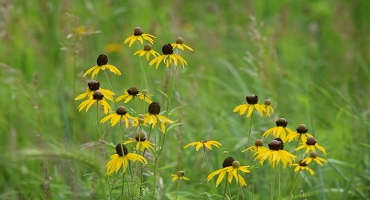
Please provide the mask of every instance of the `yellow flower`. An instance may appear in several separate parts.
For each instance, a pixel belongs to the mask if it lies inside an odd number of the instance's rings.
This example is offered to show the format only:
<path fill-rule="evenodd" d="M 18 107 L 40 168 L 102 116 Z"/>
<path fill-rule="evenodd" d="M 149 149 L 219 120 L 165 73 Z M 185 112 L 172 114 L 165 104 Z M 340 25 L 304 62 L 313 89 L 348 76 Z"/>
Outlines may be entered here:
<path fill-rule="evenodd" d="M 239 112 L 240 115 L 242 115 L 247 112 L 246 117 L 249 118 L 252 114 L 254 109 L 256 109 L 260 116 L 263 116 L 264 114 L 264 109 L 263 105 L 258 104 L 258 97 L 255 95 L 248 95 L 250 96 L 246 96 L 246 101 L 247 103 L 236 106 L 233 110 L 233 112 Z"/>
<path fill-rule="evenodd" d="M 273 107 L 271 105 L 271 100 L 265 100 L 263 107 L 264 108 L 264 112 L 268 118 L 269 116 L 270 118 L 270 116 L 274 111 Z"/>
<path fill-rule="evenodd" d="M 134 53 L 134 55 L 145 56 L 145 57 L 148 62 L 151 56 L 156 57 L 160 55 L 159 53 L 152 49 L 151 45 L 147 44 L 143 46 L 145 47 L 144 48 L 139 50 Z"/>
<path fill-rule="evenodd" d="M 79 112 L 83 110 L 84 109 L 86 109 L 86 113 L 88 111 L 91 106 L 95 103 L 97 103 L 97 105 L 101 105 L 102 106 L 104 110 L 104 114 L 107 114 L 111 109 L 110 105 L 109 105 L 105 99 L 104 95 L 98 90 L 93 93 L 92 98 L 90 98 L 82 102 L 78 107 Z"/>
<path fill-rule="evenodd" d="M 254 155 L 257 155 L 263 153 L 268 150 L 267 148 L 263 146 L 264 144 L 263 145 L 263 140 L 261 139 L 256 139 L 255 143 L 254 145 L 247 148 L 241 151 L 244 152 L 249 151 L 254 152 Z"/>
<path fill-rule="evenodd" d="M 116 152 L 115 154 L 111 155 L 110 159 L 106 165 L 106 171 L 107 175 L 109 175 L 115 172 L 119 172 L 118 171 L 122 166 L 123 173 L 126 171 L 129 161 L 134 162 L 140 162 L 144 164 L 147 164 L 147 160 L 142 156 L 134 153 L 129 153 L 127 147 L 123 144 L 117 144 L 115 148 Z"/>
<path fill-rule="evenodd" d="M 229 157 L 224 160 L 223 164 L 223 168 L 217 170 L 208 175 L 207 180 L 208 181 L 212 180 L 217 174 L 218 176 L 218 177 L 216 181 L 216 186 L 217 188 L 227 174 L 227 180 L 230 184 L 235 177 L 235 179 L 236 183 L 242 186 L 247 186 L 247 184 L 243 177 L 238 172 L 249 173 L 251 172 L 248 170 L 249 166 L 240 166 L 240 162 L 235 160 L 231 157 Z"/>
<path fill-rule="evenodd" d="M 291 129 L 286 127 L 288 123 L 286 119 L 282 118 L 278 118 L 280 119 L 276 120 L 276 126 L 272 128 L 269 129 L 263 133 L 264 138 L 265 137 L 271 134 L 276 138 L 281 138 L 285 143 L 287 140 L 287 136 L 293 132 Z"/>
<path fill-rule="evenodd" d="M 220 142 L 212 140 L 203 140 L 205 141 L 193 142 L 188 144 L 184 146 L 184 149 L 192 146 L 196 146 L 195 148 L 197 152 L 200 148 L 204 147 L 202 148 L 208 148 L 206 149 L 212 150 L 212 146 L 216 146 L 214 147 L 218 148 L 223 145 Z"/>
<path fill-rule="evenodd" d="M 123 46 L 122 44 L 116 43 L 110 43 L 106 45 L 105 44 L 104 50 L 108 53 L 118 53 L 122 50 Z"/>
<path fill-rule="evenodd" d="M 151 95 L 144 91 L 139 91 L 136 87 L 132 87 L 124 91 L 124 93 L 116 98 L 116 102 L 123 101 L 124 103 L 128 103 L 130 101 L 134 98 L 136 98 L 146 102 L 147 103 L 152 103 L 151 96 Z"/>
<path fill-rule="evenodd" d="M 292 164 L 292 166 L 296 166 L 294 170 L 296 172 L 303 171 L 307 171 L 312 175 L 316 174 L 315 173 L 309 166 L 308 168 L 308 164 L 303 161 L 302 159 L 298 164 Z"/>
<path fill-rule="evenodd" d="M 116 110 L 116 112 L 108 115 L 101 119 L 100 123 L 104 123 L 109 120 L 110 120 L 111 126 L 115 126 L 118 122 L 123 121 L 125 121 L 125 125 L 127 129 L 128 128 L 130 124 L 130 120 L 132 122 L 131 125 L 133 127 L 137 126 L 139 122 L 137 117 L 134 117 L 129 114 L 123 106 L 119 106 Z"/>
<path fill-rule="evenodd" d="M 145 133 L 141 132 L 143 133 L 139 133 L 135 138 L 129 138 L 125 143 L 124 141 L 125 146 L 126 144 L 135 143 L 136 141 L 136 150 L 139 151 L 144 151 L 148 149 L 154 150 L 153 144 L 149 141 L 146 138 L 146 137 Z"/>
<path fill-rule="evenodd" d="M 160 112 L 160 106 L 158 103 L 154 102 L 152 102 L 149 106 L 148 111 L 149 112 L 145 114 L 144 119 L 144 124 L 148 124 L 152 126 L 152 128 L 155 128 L 158 123 L 160 123 L 160 128 L 163 134 L 164 133 L 166 132 L 166 124 L 169 124 L 174 123 L 174 122 L 166 117 L 159 114 Z"/>
<path fill-rule="evenodd" d="M 106 55 L 102 54 L 98 56 L 97 61 L 97 65 L 94 66 L 88 69 L 83 75 L 83 77 L 84 77 L 90 74 L 92 79 L 101 71 L 108 69 L 113 73 L 117 75 L 121 75 L 121 73 L 118 68 L 110 64 L 106 64 L 108 63 L 108 58 Z"/>
<path fill-rule="evenodd" d="M 284 169 L 287 165 L 292 163 L 296 156 L 284 150 L 284 145 L 283 141 L 279 138 L 275 138 L 272 142 L 268 144 L 269 148 L 269 149 L 263 152 L 262 152 L 256 156 L 256 160 L 259 160 L 261 165 L 265 162 L 263 161 L 268 160 L 272 166 L 273 167 L 274 167 L 281 162 L 282 162 Z"/>
<path fill-rule="evenodd" d="M 129 44 L 128 45 L 130 48 L 135 41 L 139 41 L 142 45 L 144 40 L 145 40 L 152 44 L 153 44 L 154 41 L 153 38 L 157 38 L 156 37 L 150 34 L 144 33 L 140 27 L 136 27 L 134 30 L 134 34 L 126 38 L 124 41 L 125 44 Z"/>
<path fill-rule="evenodd" d="M 316 156 L 318 155 L 314 152 L 311 152 L 309 156 L 310 157 L 308 157 L 304 159 L 303 158 L 303 162 L 307 163 L 305 164 L 309 164 L 313 161 L 322 166 L 323 164 L 327 162 L 327 160 L 323 158 Z"/>
<path fill-rule="evenodd" d="M 308 130 L 304 124 L 300 124 L 300 126 L 299 124 L 296 130 L 296 132 L 290 132 L 288 136 L 287 137 L 288 142 L 292 141 L 293 140 L 300 139 L 302 143 L 305 141 L 306 141 L 307 137 L 312 137 L 312 136 L 309 132 L 308 134 Z"/>
<path fill-rule="evenodd" d="M 173 178 L 171 178 L 173 182 L 180 180 L 183 180 L 187 181 L 191 180 L 187 177 L 183 175 L 185 174 L 184 171 L 178 171 L 177 174 L 172 174 L 171 177 Z"/>
<path fill-rule="evenodd" d="M 174 66 L 176 66 L 180 63 L 182 67 L 185 67 L 187 64 L 186 60 L 178 54 L 177 54 L 173 52 L 173 46 L 172 48 L 171 44 L 167 44 L 162 47 L 162 52 L 163 54 L 156 57 L 150 61 L 149 65 L 151 66 L 155 64 L 155 68 L 158 69 L 160 63 L 162 62 L 167 66 L 165 67 L 170 67 L 172 63 Z"/>
<path fill-rule="evenodd" d="M 172 43 L 171 46 L 172 44 L 173 49 L 178 49 L 184 51 L 185 49 L 190 51 L 193 52 L 194 50 L 189 46 L 185 44 L 184 45 L 184 41 L 182 37 L 178 37 L 176 41 L 176 43 Z"/>
<path fill-rule="evenodd" d="M 105 98 L 111 101 L 113 101 L 113 97 L 115 94 L 111 91 L 107 89 L 100 88 L 100 84 L 99 81 L 93 80 L 92 80 L 88 82 L 88 87 L 85 92 L 77 96 L 74 100 L 76 101 L 84 99 L 87 97 L 90 98 L 92 98 L 93 93 L 98 90 L 105 96 Z"/>
<path fill-rule="evenodd" d="M 302 141 L 302 145 L 296 148 L 295 151 L 296 151 L 306 148 L 305 153 L 312 152 L 310 151 L 315 152 L 316 150 L 317 149 L 324 153 L 325 155 L 326 153 L 326 152 L 325 148 L 319 145 L 314 137 L 308 137 L 303 143 Z"/>

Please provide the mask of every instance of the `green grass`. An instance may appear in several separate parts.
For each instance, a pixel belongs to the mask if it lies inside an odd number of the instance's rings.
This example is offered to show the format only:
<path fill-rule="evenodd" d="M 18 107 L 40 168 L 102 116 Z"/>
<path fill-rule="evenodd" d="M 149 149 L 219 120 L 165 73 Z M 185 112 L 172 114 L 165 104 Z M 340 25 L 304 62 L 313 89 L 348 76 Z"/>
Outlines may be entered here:
<path fill-rule="evenodd" d="M 175 184 L 170 181 L 170 175 L 177 170 L 177 159 L 181 160 L 181 167 L 192 181 L 180 184 L 178 199 L 222 199 L 224 187 L 215 188 L 214 182 L 207 183 L 205 178 L 212 170 L 220 168 L 224 158 L 231 155 L 245 164 L 256 166 L 245 178 L 249 185 L 243 192 L 244 199 L 271 199 L 271 192 L 276 193 L 277 184 L 272 191 L 269 186 L 277 179 L 277 169 L 271 173 L 269 168 L 256 165 L 250 154 L 244 154 L 239 151 L 253 142 L 248 140 L 249 121 L 231 112 L 234 107 L 244 101 L 245 95 L 256 93 L 261 100 L 271 98 L 276 111 L 271 118 L 256 118 L 252 135 L 258 136 L 274 125 L 275 118 L 286 117 L 292 129 L 303 122 L 327 150 L 329 163 L 321 168 L 313 167 L 317 174 L 312 177 L 302 173 L 295 180 L 291 168 L 281 170 L 281 199 L 290 199 L 293 186 L 295 198 L 318 199 L 369 199 L 369 154 L 370 40 L 370 3 L 364 0 L 352 1 L 341 0 L 227 1 L 166 0 L 158 1 L 133 1 L 94 0 L 78 1 L 15 0 L 1 5 L 0 56 L 0 151 L 0 199 L 104 199 L 108 197 L 108 185 L 104 167 L 114 149 L 98 142 L 105 130 L 109 130 L 108 142 L 117 143 L 122 134 L 133 135 L 134 129 L 124 131 L 104 125 L 97 129 L 95 107 L 87 113 L 75 111 L 78 104 L 72 99 L 85 89 L 86 83 L 81 76 L 83 71 L 94 64 L 98 55 L 103 52 L 106 44 L 112 42 L 121 43 L 125 37 L 131 34 L 134 27 L 140 26 L 146 31 L 159 37 L 155 48 L 159 50 L 162 44 L 174 41 L 177 36 L 182 36 L 195 49 L 195 53 L 186 53 L 185 58 L 189 64 L 184 70 L 179 70 L 178 79 L 170 81 L 170 95 L 169 117 L 182 122 L 171 128 L 166 139 L 166 145 L 160 160 L 161 194 L 162 199 L 175 199 Z M 120 68 L 123 73 L 121 77 L 110 75 L 113 89 L 117 94 L 133 85 L 144 88 L 144 78 L 139 58 L 132 55 L 137 47 L 128 48 L 126 44 L 119 54 L 109 54 L 110 62 Z M 157 71 L 143 63 L 149 84 L 147 88 L 160 103 L 164 103 L 163 82 L 166 72 L 163 66 Z M 209 153 L 210 164 L 205 167 L 201 153 L 189 149 L 181 150 L 184 144 L 206 138 L 222 141 L 224 147 Z M 81 39 L 66 38 L 80 24 L 98 31 Z M 149 164 L 144 193 L 148 200 L 152 187 Z M 233 199 L 243 199 L 238 187 L 232 187 Z M 98 78 L 104 88 L 111 88 L 103 73 Z M 120 183 L 116 183 L 112 195 L 117 198 L 120 194 Z M 113 175 L 111 180 L 120 179 L 120 175 Z M 140 107 L 139 114 L 145 108 Z"/>

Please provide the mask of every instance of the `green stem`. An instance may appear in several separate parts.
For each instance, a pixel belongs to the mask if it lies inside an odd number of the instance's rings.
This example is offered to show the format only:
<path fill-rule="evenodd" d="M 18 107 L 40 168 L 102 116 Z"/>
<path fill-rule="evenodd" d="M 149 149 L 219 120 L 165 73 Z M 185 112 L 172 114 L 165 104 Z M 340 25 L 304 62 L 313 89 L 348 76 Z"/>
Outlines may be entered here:
<path fill-rule="evenodd" d="M 122 171 L 122 180 L 121 193 L 121 198 L 119 199 L 123 199 L 124 191 L 124 187 L 125 181 L 124 183 L 125 174 L 123 170 Z"/>

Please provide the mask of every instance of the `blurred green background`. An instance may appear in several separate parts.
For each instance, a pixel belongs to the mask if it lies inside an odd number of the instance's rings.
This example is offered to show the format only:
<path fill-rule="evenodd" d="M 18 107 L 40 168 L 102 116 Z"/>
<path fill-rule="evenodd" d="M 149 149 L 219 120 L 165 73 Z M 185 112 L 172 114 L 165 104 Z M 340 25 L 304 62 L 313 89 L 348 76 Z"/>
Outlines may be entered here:
<path fill-rule="evenodd" d="M 190 64 L 184 69 L 179 70 L 178 78 L 170 81 L 170 86 L 177 91 L 171 94 L 170 118 L 182 123 L 171 128 L 160 167 L 162 199 L 174 199 L 175 184 L 170 181 L 170 175 L 180 167 L 192 181 L 181 184 L 179 199 L 218 199 L 223 189 L 206 182 L 205 178 L 211 170 L 220 168 L 223 157 L 231 155 L 244 163 L 252 166 L 254 162 L 250 154 L 242 154 L 240 150 L 254 142 L 246 140 L 249 127 L 248 120 L 233 113 L 231 109 L 244 101 L 245 95 L 257 94 L 261 101 L 268 98 L 272 100 L 275 112 L 270 119 L 257 118 L 252 134 L 256 137 L 272 126 L 277 117 L 286 117 L 292 129 L 304 122 L 327 150 L 329 163 L 321 168 L 315 168 L 316 176 L 301 175 L 292 183 L 292 169 L 283 169 L 282 182 L 282 198 L 291 199 L 291 187 L 297 187 L 296 198 L 319 199 L 369 199 L 369 164 L 370 24 L 370 1 L 364 0 L 283 0 L 279 1 L 265 0 L 253 1 L 199 0 L 124 0 L 63 0 L 1 0 L 0 5 L 0 93 L 0 199 L 107 199 L 107 187 L 104 166 L 113 150 L 98 142 L 108 124 L 96 129 L 96 116 L 94 111 L 78 113 L 73 98 L 86 89 L 86 81 L 81 76 L 83 71 L 95 64 L 97 55 L 106 52 L 111 62 L 123 72 L 123 76 L 110 76 L 114 91 L 119 95 L 126 88 L 134 85 L 145 88 L 142 63 L 149 82 L 146 89 L 153 93 L 155 101 L 164 102 L 163 83 L 167 72 L 163 65 L 158 71 L 150 67 L 140 58 L 132 55 L 138 47 L 130 48 L 121 41 L 132 33 L 134 27 L 141 26 L 144 31 L 157 36 L 155 48 L 159 51 L 163 43 L 173 42 L 180 35 L 195 49 L 195 53 L 185 53 L 184 57 Z M 246 178 L 249 185 L 246 190 L 247 199 L 269 199 L 271 177 L 264 168 L 256 168 Z M 209 153 L 210 165 L 204 166 L 201 153 L 190 149 L 182 150 L 184 144 L 203 139 L 214 139 L 223 143 L 223 147 Z M 121 133 L 129 135 L 135 130 L 122 131 L 115 127 L 109 129 L 105 141 L 117 143 Z M 104 88 L 112 87 L 101 73 L 98 78 Z M 117 51 L 111 52 L 106 45 L 117 42 Z M 84 35 L 76 34 L 82 28 Z"/>

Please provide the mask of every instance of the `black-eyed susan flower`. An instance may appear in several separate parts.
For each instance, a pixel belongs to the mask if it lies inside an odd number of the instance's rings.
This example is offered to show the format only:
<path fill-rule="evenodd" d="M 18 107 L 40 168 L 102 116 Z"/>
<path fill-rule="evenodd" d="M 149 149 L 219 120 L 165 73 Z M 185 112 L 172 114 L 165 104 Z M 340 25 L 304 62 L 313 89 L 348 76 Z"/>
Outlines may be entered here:
<path fill-rule="evenodd" d="M 128 45 L 130 48 L 135 41 L 139 41 L 142 45 L 144 41 L 145 40 L 152 44 L 154 43 L 154 40 L 152 39 L 156 38 L 156 37 L 150 34 L 144 33 L 140 27 L 136 27 L 134 30 L 134 34 L 126 38 L 124 41 L 125 44 L 129 44 Z"/>
<path fill-rule="evenodd" d="M 264 138 L 265 137 L 271 134 L 272 135 L 276 138 L 281 138 L 285 143 L 287 140 L 287 136 L 293 132 L 290 128 L 287 128 L 288 121 L 287 120 L 283 118 L 279 118 L 275 123 L 276 123 L 276 126 L 272 128 L 269 129 L 263 133 Z"/>
<path fill-rule="evenodd" d="M 105 52 L 110 53 L 117 53 L 121 52 L 122 48 L 123 50 L 123 45 L 119 43 L 109 43 L 105 45 L 104 48 Z"/>
<path fill-rule="evenodd" d="M 116 98 L 116 102 L 123 101 L 124 103 L 128 103 L 129 102 L 133 99 L 136 98 L 150 104 L 151 102 L 152 104 L 151 96 L 148 92 L 144 91 L 139 91 L 136 87 L 132 87 L 124 91 L 124 93 Z"/>
<path fill-rule="evenodd" d="M 195 146 L 195 150 L 197 151 L 201 148 L 206 148 L 210 150 L 212 150 L 212 146 L 216 147 L 217 148 L 218 148 L 223 145 L 219 142 L 214 140 L 202 140 L 204 141 L 199 141 L 190 143 L 184 146 L 184 149 L 192 146 Z"/>
<path fill-rule="evenodd" d="M 249 166 L 240 166 L 240 162 L 235 160 L 231 157 L 227 157 L 224 161 L 223 164 L 223 168 L 215 171 L 208 175 L 207 180 L 208 181 L 212 180 L 217 174 L 219 176 L 218 177 L 216 181 L 216 188 L 221 183 L 223 179 L 224 179 L 226 175 L 228 177 L 226 178 L 229 183 L 231 183 L 234 178 L 235 178 L 236 183 L 242 186 L 246 186 L 247 184 L 243 177 L 238 173 L 241 172 L 246 173 L 250 173 Z"/>
<path fill-rule="evenodd" d="M 181 180 L 187 181 L 191 180 L 189 178 L 185 176 L 185 172 L 183 171 L 179 171 L 175 174 L 172 174 L 171 177 L 173 178 L 171 178 L 173 182 Z"/>
<path fill-rule="evenodd" d="M 88 87 L 84 93 L 82 93 L 75 98 L 76 101 L 84 99 L 87 97 L 88 98 L 92 98 L 93 93 L 98 90 L 105 96 L 105 98 L 111 101 L 113 101 L 113 97 L 115 94 L 111 91 L 107 89 L 100 88 L 100 84 L 99 81 L 93 80 L 92 80 L 88 82 Z"/>
<path fill-rule="evenodd" d="M 301 146 L 298 147 L 294 150 L 297 151 L 298 151 L 302 149 L 305 149 L 305 153 L 311 152 L 315 152 L 316 150 L 317 149 L 324 153 L 325 155 L 326 153 L 326 152 L 325 148 L 320 145 L 319 145 L 314 137 L 309 137 L 303 142 L 302 142 Z"/>
<path fill-rule="evenodd" d="M 126 122 L 125 123 L 126 128 L 127 128 L 131 125 L 133 127 L 137 126 L 139 122 L 138 123 L 138 118 L 136 117 L 131 116 L 123 106 L 119 106 L 116 110 L 116 112 L 114 113 L 109 114 L 103 118 L 102 118 L 100 122 L 103 123 L 104 123 L 109 120 L 110 120 L 111 126 L 115 126 L 118 123 L 122 121 Z"/>
<path fill-rule="evenodd" d="M 296 140 L 300 139 L 302 143 L 303 142 L 306 141 L 307 137 L 312 137 L 312 136 L 309 132 L 308 134 L 308 130 L 306 126 L 307 125 L 301 124 L 299 126 L 298 124 L 298 128 L 297 126 L 296 132 L 290 132 L 288 136 L 287 137 L 288 142 L 293 141 L 291 140 Z"/>
<path fill-rule="evenodd" d="M 264 109 L 263 105 L 259 104 L 258 103 L 258 97 L 255 95 L 248 95 L 250 96 L 246 96 L 246 102 L 247 103 L 236 106 L 233 110 L 233 112 L 239 112 L 240 115 L 242 115 L 247 112 L 246 117 L 249 118 L 252 114 L 255 108 L 261 117 L 262 116 L 264 115 Z"/>
<path fill-rule="evenodd" d="M 91 74 L 91 78 L 93 79 L 100 71 L 103 71 L 107 69 L 111 71 L 113 73 L 117 75 L 121 75 L 121 74 L 120 70 L 116 67 L 110 64 L 108 64 L 108 57 L 104 54 L 100 54 L 97 59 L 97 65 L 95 65 L 87 70 L 83 75 L 83 77 L 87 76 L 87 75 Z"/>
<path fill-rule="evenodd" d="M 327 162 L 327 160 L 318 156 L 317 153 L 313 152 L 311 152 L 308 157 L 307 156 L 304 160 L 303 158 L 303 162 L 307 163 L 305 164 L 309 164 L 313 161 L 318 164 L 322 166 L 323 164 Z"/>
<path fill-rule="evenodd" d="M 314 170 L 312 170 L 309 166 L 308 168 L 308 164 L 302 160 L 297 163 L 291 165 L 296 167 L 295 168 L 294 171 L 296 172 L 305 171 L 309 172 L 312 176 L 313 175 L 315 174 Z"/>
<path fill-rule="evenodd" d="M 180 63 L 182 67 L 185 67 L 187 64 L 186 60 L 181 56 L 178 54 L 174 53 L 173 48 L 171 44 L 165 44 L 162 48 L 162 52 L 163 54 L 156 57 L 150 61 L 149 65 L 151 66 L 155 64 L 155 68 L 158 69 L 160 63 L 162 62 L 167 66 L 165 67 L 170 67 L 172 63 L 174 66 L 176 66 Z"/>
<path fill-rule="evenodd" d="M 142 133 L 137 134 L 135 138 L 129 138 L 124 144 L 136 143 L 136 147 L 135 147 L 137 151 L 144 151 L 149 149 L 154 150 L 153 144 L 149 141 L 148 141 L 144 132 L 140 132 Z"/>
<path fill-rule="evenodd" d="M 156 57 L 160 55 L 160 54 L 153 49 L 152 50 L 152 46 L 148 44 L 147 44 L 143 46 L 145 47 L 144 48 L 139 50 L 134 53 L 134 55 L 142 56 L 146 56 L 145 57 L 148 62 L 149 60 L 151 57 L 151 56 L 155 58 Z"/>
<path fill-rule="evenodd" d="M 147 164 L 147 160 L 142 156 L 134 153 L 129 153 L 127 147 L 123 144 L 117 144 L 115 148 L 116 152 L 115 154 L 111 155 L 110 159 L 106 165 L 106 171 L 107 175 L 109 175 L 113 173 L 118 172 L 121 167 L 122 167 L 122 171 L 125 172 L 130 161 L 133 162 L 139 162 L 145 164 Z"/>
<path fill-rule="evenodd" d="M 89 110 L 92 105 L 96 103 L 97 105 L 101 105 L 103 107 L 104 113 L 105 114 L 107 114 L 111 109 L 110 105 L 108 103 L 105 99 L 104 95 L 98 90 L 93 93 L 92 98 L 90 98 L 84 101 L 78 106 L 78 110 L 81 111 L 84 109 L 86 109 L 86 113 Z"/>
<path fill-rule="evenodd" d="M 257 155 L 262 153 L 267 150 L 268 150 L 265 146 L 264 148 L 264 143 L 262 139 L 256 139 L 256 140 L 253 146 L 251 146 L 243 150 L 242 151 L 242 152 L 246 152 L 249 151 L 254 152 L 254 155 Z"/>
<path fill-rule="evenodd" d="M 149 106 L 148 111 L 149 112 L 145 114 L 144 119 L 144 123 L 152 126 L 152 128 L 155 128 L 158 123 L 160 124 L 160 128 L 163 134 L 166 130 L 166 124 L 170 124 L 174 122 L 173 121 L 162 115 L 160 115 L 160 105 L 156 102 L 152 102 Z"/>
<path fill-rule="evenodd" d="M 274 110 L 271 104 L 271 100 L 267 99 L 269 100 L 265 100 L 264 103 L 263 107 L 264 109 L 264 113 L 265 113 L 267 117 L 271 116 L 271 115 L 274 111 Z"/>
<path fill-rule="evenodd" d="M 182 37 L 178 37 L 176 40 L 176 42 L 171 44 L 174 49 L 178 49 L 184 51 L 184 50 L 188 50 L 192 52 L 194 51 L 191 47 L 185 44 L 183 39 Z"/>
<path fill-rule="evenodd" d="M 263 152 L 262 152 L 256 156 L 256 160 L 259 160 L 261 165 L 265 162 L 263 161 L 268 160 L 272 166 L 273 167 L 274 167 L 281 162 L 281 164 L 282 162 L 284 169 L 287 165 L 292 163 L 296 156 L 284 150 L 284 145 L 283 141 L 279 138 L 275 138 L 272 142 L 268 144 L 269 149 Z"/>

